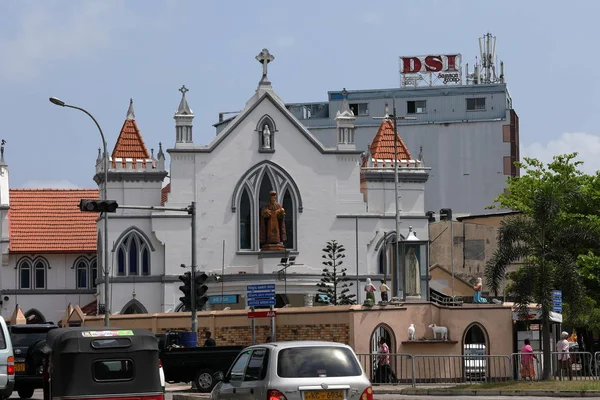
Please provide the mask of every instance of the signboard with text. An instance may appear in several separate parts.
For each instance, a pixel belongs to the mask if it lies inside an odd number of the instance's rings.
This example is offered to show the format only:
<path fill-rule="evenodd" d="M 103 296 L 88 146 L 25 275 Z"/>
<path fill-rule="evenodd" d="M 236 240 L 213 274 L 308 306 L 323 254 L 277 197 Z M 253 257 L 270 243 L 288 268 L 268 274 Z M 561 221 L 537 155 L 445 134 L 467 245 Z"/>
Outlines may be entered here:
<path fill-rule="evenodd" d="M 401 87 L 411 86 L 417 87 L 420 86 L 433 86 L 437 84 L 462 84 L 462 75 L 461 54 L 440 54 L 436 55 L 410 56 L 401 56 L 400 61 Z"/>
<path fill-rule="evenodd" d="M 253 312 L 249 312 L 248 314 L 248 318 L 265 318 L 276 317 L 276 311 L 255 311 Z"/>
<path fill-rule="evenodd" d="M 553 311 L 558 313 L 562 313 L 562 291 L 560 290 L 554 290 L 552 293 L 553 307 Z"/>
<path fill-rule="evenodd" d="M 274 306 L 276 303 L 275 284 L 260 284 L 258 285 L 248 285 L 247 290 L 248 306 L 253 307 L 257 307 Z"/>

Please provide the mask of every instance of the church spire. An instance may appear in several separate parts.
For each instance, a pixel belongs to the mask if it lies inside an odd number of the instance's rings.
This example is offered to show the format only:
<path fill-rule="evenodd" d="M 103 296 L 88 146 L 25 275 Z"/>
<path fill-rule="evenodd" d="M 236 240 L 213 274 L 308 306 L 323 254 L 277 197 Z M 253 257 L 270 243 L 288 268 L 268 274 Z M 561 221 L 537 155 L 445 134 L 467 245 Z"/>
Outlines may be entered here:
<path fill-rule="evenodd" d="M 192 131 L 194 115 L 188 104 L 186 97 L 186 93 L 189 91 L 184 84 L 179 90 L 182 94 L 181 100 L 178 108 L 175 114 L 174 118 L 176 122 L 176 146 L 186 143 L 193 145 Z"/>
<path fill-rule="evenodd" d="M 130 98 L 130 102 L 126 117 L 126 120 L 135 120 L 135 114 L 133 106 L 133 100 L 134 99 Z"/>
<path fill-rule="evenodd" d="M 355 116 L 348 103 L 348 91 L 344 88 L 342 92 L 342 102 L 340 110 L 337 113 L 335 118 L 337 125 L 337 148 L 347 150 L 355 150 L 355 142 L 354 138 L 355 134 Z"/>

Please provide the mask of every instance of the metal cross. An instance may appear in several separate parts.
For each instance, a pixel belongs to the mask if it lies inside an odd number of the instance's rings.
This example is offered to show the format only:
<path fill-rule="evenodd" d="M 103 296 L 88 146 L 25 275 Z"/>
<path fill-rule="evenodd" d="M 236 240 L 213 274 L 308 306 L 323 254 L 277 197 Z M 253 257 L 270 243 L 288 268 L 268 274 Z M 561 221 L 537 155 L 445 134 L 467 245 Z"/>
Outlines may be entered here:
<path fill-rule="evenodd" d="M 184 84 L 179 90 L 183 95 L 186 95 L 184 94 L 190 90 L 186 88 Z"/>
<path fill-rule="evenodd" d="M 267 76 L 267 67 L 268 63 L 274 60 L 274 56 L 273 55 L 269 53 L 268 49 L 264 48 L 256 57 L 256 61 L 257 60 L 262 64 L 263 68 L 263 77 Z"/>

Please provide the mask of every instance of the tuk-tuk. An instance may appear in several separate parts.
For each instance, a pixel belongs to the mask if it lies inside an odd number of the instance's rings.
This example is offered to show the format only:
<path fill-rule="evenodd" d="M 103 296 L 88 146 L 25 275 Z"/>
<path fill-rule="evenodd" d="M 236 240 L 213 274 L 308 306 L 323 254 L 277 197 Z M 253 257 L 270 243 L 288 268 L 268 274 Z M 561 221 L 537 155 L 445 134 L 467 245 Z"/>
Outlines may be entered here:
<path fill-rule="evenodd" d="M 128 330 L 104 328 L 77 327 L 55 329 L 48 332 L 44 352 L 44 400 L 73 399 L 99 400 L 108 399 L 164 400 L 164 388 L 161 383 L 158 341 L 151 331 L 139 329 Z"/>

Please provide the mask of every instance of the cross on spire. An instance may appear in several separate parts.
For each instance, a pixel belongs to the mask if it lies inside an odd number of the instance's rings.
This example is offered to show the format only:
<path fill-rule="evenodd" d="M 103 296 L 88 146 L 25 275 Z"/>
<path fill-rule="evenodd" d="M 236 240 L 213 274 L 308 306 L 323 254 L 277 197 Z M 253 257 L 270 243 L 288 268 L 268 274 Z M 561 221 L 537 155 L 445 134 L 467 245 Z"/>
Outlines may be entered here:
<path fill-rule="evenodd" d="M 183 95 L 184 97 L 185 95 L 185 93 L 189 91 L 189 88 L 188 90 L 184 84 L 179 90 Z"/>
<path fill-rule="evenodd" d="M 265 48 L 254 58 L 262 64 L 262 76 L 263 80 L 266 80 L 267 74 L 267 69 L 268 63 L 269 63 L 274 60 L 274 56 L 273 55 L 269 53 L 268 49 Z"/>

